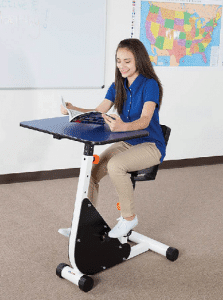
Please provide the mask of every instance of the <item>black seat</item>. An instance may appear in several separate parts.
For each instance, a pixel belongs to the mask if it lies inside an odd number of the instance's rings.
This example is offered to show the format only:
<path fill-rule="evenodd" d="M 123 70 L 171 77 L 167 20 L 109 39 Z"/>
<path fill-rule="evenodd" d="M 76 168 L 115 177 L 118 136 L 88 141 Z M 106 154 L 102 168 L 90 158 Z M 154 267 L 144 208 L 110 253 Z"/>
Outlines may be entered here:
<path fill-rule="evenodd" d="M 156 175 L 160 164 L 153 166 L 152 167 L 137 171 L 131 172 L 128 173 L 131 174 L 131 178 L 134 190 L 135 188 L 135 182 L 138 181 L 155 180 Z M 170 128 L 164 125 L 161 125 L 166 145 L 167 145 L 169 138 L 171 130 Z"/>

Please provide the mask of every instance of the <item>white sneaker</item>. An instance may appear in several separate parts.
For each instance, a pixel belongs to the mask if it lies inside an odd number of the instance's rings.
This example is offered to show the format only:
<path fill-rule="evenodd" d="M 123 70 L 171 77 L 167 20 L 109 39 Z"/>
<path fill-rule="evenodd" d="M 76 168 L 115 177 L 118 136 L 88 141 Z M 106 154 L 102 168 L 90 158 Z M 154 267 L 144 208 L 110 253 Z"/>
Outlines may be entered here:
<path fill-rule="evenodd" d="M 69 237 L 71 232 L 71 228 L 62 228 L 58 230 L 58 232 L 66 237 Z"/>
<path fill-rule="evenodd" d="M 126 220 L 122 217 L 118 218 L 119 221 L 116 225 L 108 234 L 109 237 L 112 238 L 119 238 L 127 235 L 130 230 L 134 228 L 134 227 L 138 225 L 138 219 L 136 215 L 135 217 L 132 221 L 128 221 Z"/>

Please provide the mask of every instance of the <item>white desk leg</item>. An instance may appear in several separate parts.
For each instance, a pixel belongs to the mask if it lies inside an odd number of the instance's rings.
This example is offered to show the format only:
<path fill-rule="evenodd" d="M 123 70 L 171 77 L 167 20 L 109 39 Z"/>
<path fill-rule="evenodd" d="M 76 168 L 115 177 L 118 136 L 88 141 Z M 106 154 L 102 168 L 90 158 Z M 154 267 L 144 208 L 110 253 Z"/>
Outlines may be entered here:
<path fill-rule="evenodd" d="M 89 156 L 83 155 L 82 160 L 79 179 L 75 203 L 72 223 L 71 232 L 69 240 L 69 259 L 71 264 L 73 268 L 77 269 L 76 266 L 74 258 L 74 253 L 76 238 L 79 221 L 81 208 L 82 203 L 83 199 L 87 197 L 89 184 L 90 180 L 92 165 L 93 160 L 93 156 Z"/>
<path fill-rule="evenodd" d="M 87 197 L 90 179 L 93 159 L 93 155 L 91 156 L 83 155 L 82 159 L 80 172 L 77 191 L 76 195 L 76 199 L 74 207 L 73 217 L 72 222 L 71 231 L 69 239 L 69 258 L 72 268 L 65 264 L 59 264 L 56 271 L 58 276 L 66 279 L 79 286 L 80 289 L 86 292 L 92 289 L 93 285 L 93 279 L 90 277 L 85 275 L 79 271 L 76 265 L 74 255 L 76 239 L 79 221 L 80 217 L 80 213 L 83 199 Z"/>

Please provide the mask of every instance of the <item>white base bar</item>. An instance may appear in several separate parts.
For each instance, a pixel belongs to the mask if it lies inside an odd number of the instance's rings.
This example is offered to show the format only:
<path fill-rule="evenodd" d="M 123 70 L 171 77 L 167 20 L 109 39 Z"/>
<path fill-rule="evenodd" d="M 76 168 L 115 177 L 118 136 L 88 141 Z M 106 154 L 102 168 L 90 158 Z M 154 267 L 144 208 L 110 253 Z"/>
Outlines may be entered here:
<path fill-rule="evenodd" d="M 139 247 L 134 249 L 136 249 L 146 248 L 145 244 L 146 245 L 147 245 L 149 251 L 149 249 L 162 255 L 166 257 L 166 251 L 170 247 L 157 241 L 147 237 L 143 235 L 133 231 L 131 235 L 129 236 L 129 240 L 138 244 Z M 133 246 L 132 249 L 135 247 L 137 246 Z M 138 254 L 139 254 L 143 252 L 139 252 Z M 134 250 L 135 252 L 137 251 L 135 250 Z M 144 252 L 147 250 L 143 251 Z M 131 257 L 131 252 L 130 255 Z M 141 244 L 141 248 L 140 246 Z M 133 256 L 136 256 L 137 254 L 136 255 Z"/>
<path fill-rule="evenodd" d="M 80 273 L 82 272 L 76 271 L 72 268 L 68 266 L 67 266 L 63 268 L 61 274 L 62 277 L 75 284 L 78 286 L 79 286 L 79 282 L 80 278 L 85 274 Z"/>
<path fill-rule="evenodd" d="M 137 245 L 131 247 L 131 251 L 129 256 L 128 259 L 130 259 L 149 250 L 150 250 L 149 247 L 148 243 L 141 243 Z"/>

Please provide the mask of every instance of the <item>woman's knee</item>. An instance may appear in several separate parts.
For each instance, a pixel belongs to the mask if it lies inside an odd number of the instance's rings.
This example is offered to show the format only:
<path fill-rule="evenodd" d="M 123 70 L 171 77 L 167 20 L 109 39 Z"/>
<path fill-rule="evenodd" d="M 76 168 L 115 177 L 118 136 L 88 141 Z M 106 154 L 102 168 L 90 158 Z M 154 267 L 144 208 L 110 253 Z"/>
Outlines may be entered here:
<path fill-rule="evenodd" d="M 113 159 L 110 159 L 107 165 L 107 168 L 109 175 L 115 173 L 115 166 L 113 162 Z"/>
<path fill-rule="evenodd" d="M 115 157 L 111 158 L 107 165 L 107 167 L 109 175 L 114 175 L 114 176 L 121 173 L 125 173 L 125 169 L 123 165 L 119 159 L 116 158 L 118 157 Z"/>

